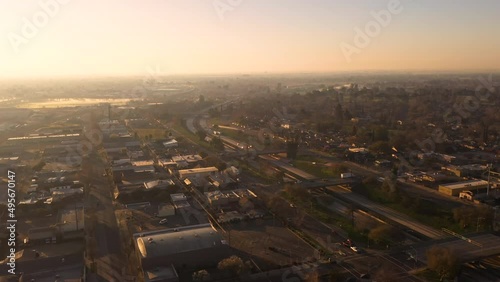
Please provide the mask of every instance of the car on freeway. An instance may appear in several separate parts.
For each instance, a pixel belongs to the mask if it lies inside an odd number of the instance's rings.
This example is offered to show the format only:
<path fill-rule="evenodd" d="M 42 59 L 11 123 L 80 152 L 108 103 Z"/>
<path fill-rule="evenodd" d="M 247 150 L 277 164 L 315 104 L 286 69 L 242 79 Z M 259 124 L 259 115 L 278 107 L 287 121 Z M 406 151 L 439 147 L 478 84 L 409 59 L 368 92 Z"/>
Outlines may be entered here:
<path fill-rule="evenodd" d="M 348 240 L 342 242 L 343 245 L 347 247 L 352 247 L 356 245 L 349 239 L 346 239 Z"/>
<path fill-rule="evenodd" d="M 163 219 L 159 221 L 159 224 L 166 224 L 168 222 L 167 219 Z"/>

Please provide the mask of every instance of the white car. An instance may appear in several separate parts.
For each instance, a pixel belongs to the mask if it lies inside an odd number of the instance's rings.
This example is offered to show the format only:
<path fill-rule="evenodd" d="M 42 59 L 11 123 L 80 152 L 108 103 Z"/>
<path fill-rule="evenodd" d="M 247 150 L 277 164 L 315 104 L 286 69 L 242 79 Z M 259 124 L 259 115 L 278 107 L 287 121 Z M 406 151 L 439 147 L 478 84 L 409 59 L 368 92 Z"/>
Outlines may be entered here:
<path fill-rule="evenodd" d="M 159 224 L 166 224 L 167 223 L 167 219 L 163 219 L 159 221 Z"/>
<path fill-rule="evenodd" d="M 356 253 L 359 253 L 359 249 L 356 247 L 355 246 L 351 246 L 350 249 Z"/>

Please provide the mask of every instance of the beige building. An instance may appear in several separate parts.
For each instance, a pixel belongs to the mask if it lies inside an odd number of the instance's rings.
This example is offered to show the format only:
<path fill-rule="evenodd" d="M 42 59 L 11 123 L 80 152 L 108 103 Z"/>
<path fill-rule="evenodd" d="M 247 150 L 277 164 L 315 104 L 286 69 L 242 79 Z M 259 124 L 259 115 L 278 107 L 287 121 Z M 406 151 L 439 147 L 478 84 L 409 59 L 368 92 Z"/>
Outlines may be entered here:
<path fill-rule="evenodd" d="M 460 192 L 467 191 L 473 191 L 481 189 L 486 189 L 488 185 L 488 182 L 484 180 L 468 180 L 470 181 L 466 181 L 439 185 L 439 192 L 451 196 L 459 196 Z"/>
<path fill-rule="evenodd" d="M 180 180 L 181 179 L 183 179 L 187 177 L 195 177 L 195 178 L 208 176 L 210 175 L 218 172 L 218 169 L 215 167 L 206 167 L 204 168 L 197 168 L 180 170 L 178 171 Z"/>

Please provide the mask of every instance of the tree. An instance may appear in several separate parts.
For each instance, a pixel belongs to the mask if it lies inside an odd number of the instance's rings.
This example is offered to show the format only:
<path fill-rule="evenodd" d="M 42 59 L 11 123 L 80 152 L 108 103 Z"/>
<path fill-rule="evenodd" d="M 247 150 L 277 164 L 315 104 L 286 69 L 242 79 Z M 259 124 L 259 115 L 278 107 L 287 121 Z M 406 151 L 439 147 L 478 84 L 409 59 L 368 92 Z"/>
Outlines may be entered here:
<path fill-rule="evenodd" d="M 396 230 L 391 226 L 386 224 L 382 224 L 370 230 L 369 235 L 368 233 L 368 238 L 378 244 L 379 243 L 390 240 L 394 239 L 396 234 Z"/>
<path fill-rule="evenodd" d="M 285 192 L 293 199 L 297 199 L 297 200 L 305 202 L 309 202 L 311 200 L 311 196 L 307 190 L 298 185 L 294 185 L 287 184 L 284 188 Z"/>
<path fill-rule="evenodd" d="M 206 137 L 207 136 L 205 132 L 201 130 L 197 131 L 196 134 L 197 134 L 200 141 L 203 141 Z"/>
<path fill-rule="evenodd" d="M 193 281 L 199 282 L 204 281 L 209 281 L 211 278 L 210 273 L 209 275 L 208 271 L 203 269 L 204 270 L 200 270 L 195 272 L 194 271 L 192 277 Z"/>
<path fill-rule="evenodd" d="M 374 131 L 374 140 L 377 141 L 388 141 L 389 137 L 389 133 L 387 128 L 383 126 L 377 126 Z"/>
<path fill-rule="evenodd" d="M 38 171 L 42 170 L 42 169 L 46 164 L 43 160 L 39 162 L 34 166 L 33 165 L 33 169 L 34 171 Z"/>
<path fill-rule="evenodd" d="M 396 282 L 400 281 L 400 277 L 397 274 L 392 266 L 393 265 L 383 265 L 382 267 L 375 272 L 373 281 L 395 282 Z"/>
<path fill-rule="evenodd" d="M 213 138 L 211 142 L 211 144 L 216 150 L 223 151 L 224 149 L 224 143 L 218 138 Z"/>
<path fill-rule="evenodd" d="M 220 271 L 227 272 L 234 276 L 240 275 L 246 271 L 246 267 L 243 261 L 240 257 L 232 255 L 231 257 L 224 259 L 219 262 L 217 267 Z"/>
<path fill-rule="evenodd" d="M 390 153 L 392 149 L 388 142 L 384 141 L 378 141 L 369 146 L 369 150 L 374 153 L 390 154 L 388 153 Z"/>
<path fill-rule="evenodd" d="M 219 172 L 223 171 L 227 168 L 227 164 L 224 162 L 221 161 L 219 162 L 215 165 Z"/>
<path fill-rule="evenodd" d="M 451 249 L 445 247 L 439 246 L 433 246 L 432 248 L 428 249 L 426 253 L 427 259 L 427 264 L 428 268 L 436 272 L 440 277 L 440 281 L 443 281 L 443 279 L 448 278 L 452 279 L 458 274 L 459 268 L 459 261 L 457 256 L 453 253 Z"/>

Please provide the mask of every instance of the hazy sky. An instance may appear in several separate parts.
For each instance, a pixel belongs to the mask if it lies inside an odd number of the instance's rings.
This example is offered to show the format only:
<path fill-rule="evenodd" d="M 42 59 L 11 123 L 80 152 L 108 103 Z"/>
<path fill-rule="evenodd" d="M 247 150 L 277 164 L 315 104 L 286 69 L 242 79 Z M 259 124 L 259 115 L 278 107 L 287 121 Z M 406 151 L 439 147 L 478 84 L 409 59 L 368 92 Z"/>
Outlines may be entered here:
<path fill-rule="evenodd" d="M 400 0 L 402 12 L 392 15 L 390 21 L 363 46 L 354 41 L 356 27 L 364 30 L 367 24 L 374 19 L 371 12 L 386 10 L 390 0 L 169 0 L 21 0 L 0 0 L 0 76 L 105 75 L 139 75 L 147 73 L 147 68 L 160 70 L 161 74 L 192 73 L 313 72 L 334 71 L 371 70 L 500 70 L 500 0 Z M 348 61 L 340 46 L 357 48 Z M 42 3 L 53 3 L 44 9 Z"/>

